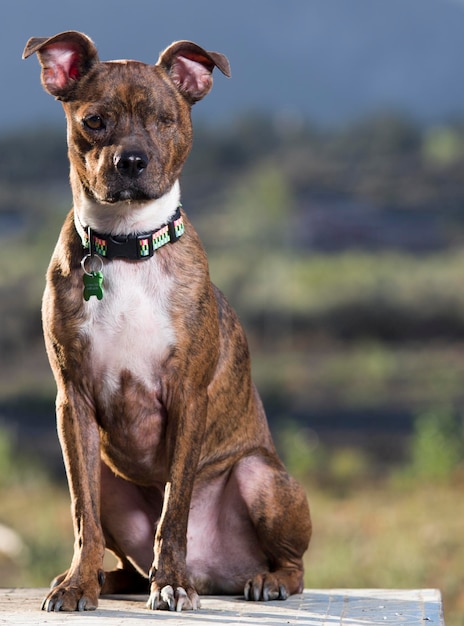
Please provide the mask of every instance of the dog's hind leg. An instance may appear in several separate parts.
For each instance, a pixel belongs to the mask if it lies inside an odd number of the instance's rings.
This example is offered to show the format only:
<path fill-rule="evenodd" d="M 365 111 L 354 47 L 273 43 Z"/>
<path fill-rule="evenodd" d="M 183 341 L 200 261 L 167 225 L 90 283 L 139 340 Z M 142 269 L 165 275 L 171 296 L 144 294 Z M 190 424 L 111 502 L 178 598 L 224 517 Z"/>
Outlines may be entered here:
<path fill-rule="evenodd" d="M 261 548 L 267 560 L 269 569 L 255 574 L 245 584 L 244 594 L 247 600 L 265 600 L 286 599 L 289 595 L 303 591 L 303 555 L 308 546 L 311 534 L 311 522 L 306 496 L 301 486 L 288 474 L 277 458 L 270 458 L 256 455 L 244 458 L 235 466 L 234 471 L 241 495 L 245 502 Z"/>
<path fill-rule="evenodd" d="M 115 474 L 102 462 L 101 473 L 101 521 L 107 549 L 117 557 L 118 561 L 116 568 L 105 573 L 105 581 L 100 594 L 141 593 L 149 593 L 148 573 L 153 557 L 153 539 L 162 506 L 162 492 L 155 487 L 142 487 L 129 482 Z"/>

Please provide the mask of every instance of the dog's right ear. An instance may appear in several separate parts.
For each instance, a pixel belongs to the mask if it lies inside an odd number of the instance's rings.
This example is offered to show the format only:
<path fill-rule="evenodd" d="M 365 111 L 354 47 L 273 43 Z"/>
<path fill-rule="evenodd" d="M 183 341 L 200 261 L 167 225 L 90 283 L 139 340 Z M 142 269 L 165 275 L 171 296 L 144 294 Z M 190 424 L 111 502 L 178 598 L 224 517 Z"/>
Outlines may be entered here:
<path fill-rule="evenodd" d="M 24 60 L 36 52 L 42 67 L 41 79 L 45 90 L 59 100 L 65 101 L 71 98 L 75 85 L 88 71 L 93 64 L 99 60 L 97 50 L 91 39 L 84 34 L 76 31 L 67 31 L 56 35 L 50 38 L 31 38 L 27 43 L 23 53 Z"/>

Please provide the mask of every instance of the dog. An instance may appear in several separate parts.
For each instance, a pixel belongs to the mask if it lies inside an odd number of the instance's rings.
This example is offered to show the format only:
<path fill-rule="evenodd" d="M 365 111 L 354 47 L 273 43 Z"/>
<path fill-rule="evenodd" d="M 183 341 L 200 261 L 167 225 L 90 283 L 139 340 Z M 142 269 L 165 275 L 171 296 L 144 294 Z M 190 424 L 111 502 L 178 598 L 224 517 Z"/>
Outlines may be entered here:
<path fill-rule="evenodd" d="M 66 114 L 73 208 L 65 221 L 48 270 L 42 312 L 46 349 L 57 385 L 57 426 L 69 485 L 75 540 L 71 567 L 55 579 L 42 607 L 46 611 L 95 610 L 100 594 L 149 593 L 148 608 L 177 611 L 198 609 L 200 594 L 243 594 L 247 600 L 279 600 L 303 590 L 303 557 L 311 536 L 311 520 L 306 496 L 300 485 L 288 474 L 276 452 L 259 395 L 251 379 L 248 344 L 235 312 L 209 278 L 207 259 L 198 236 L 180 204 L 179 176 L 192 144 L 191 106 L 210 92 L 214 67 L 230 77 L 230 64 L 223 54 L 207 51 L 190 41 L 177 41 L 163 51 L 154 66 L 131 60 L 100 62 L 95 44 L 84 34 L 72 30 L 47 38 L 30 38 L 22 56 L 39 55 L 43 88 L 62 103 Z M 117 555 L 117 567 L 108 573 L 103 570 L 105 548 Z"/>

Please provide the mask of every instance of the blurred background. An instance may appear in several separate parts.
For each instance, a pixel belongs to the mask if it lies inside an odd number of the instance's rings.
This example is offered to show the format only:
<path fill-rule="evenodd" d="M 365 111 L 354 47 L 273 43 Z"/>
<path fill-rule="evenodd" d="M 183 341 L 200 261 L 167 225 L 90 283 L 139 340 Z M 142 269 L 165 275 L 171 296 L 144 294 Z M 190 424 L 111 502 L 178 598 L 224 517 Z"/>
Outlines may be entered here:
<path fill-rule="evenodd" d="M 54 388 L 42 341 L 40 311 L 45 270 L 65 214 L 71 206 L 63 109 L 40 88 L 38 60 L 21 61 L 22 50 L 29 36 L 49 36 L 68 29 L 84 31 L 96 41 L 102 59 L 132 58 L 155 63 L 161 50 L 176 39 L 188 39 L 228 55 L 233 71 L 229 81 L 217 72 L 213 92 L 194 107 L 195 144 L 182 179 L 183 203 L 208 249 L 212 277 L 236 308 L 249 335 L 255 380 L 261 392 L 277 445 L 288 467 L 307 487 L 316 531 L 307 559 L 306 587 L 436 587 L 443 591 L 447 626 L 464 624 L 464 590 L 462 582 L 464 497 L 464 79 L 464 0 L 276 0 L 114 1 L 11 0 L 1 3 L 0 48 L 1 113 L 0 120 L 0 586 L 44 586 L 69 564 L 73 544 L 67 488 L 55 429 Z"/>

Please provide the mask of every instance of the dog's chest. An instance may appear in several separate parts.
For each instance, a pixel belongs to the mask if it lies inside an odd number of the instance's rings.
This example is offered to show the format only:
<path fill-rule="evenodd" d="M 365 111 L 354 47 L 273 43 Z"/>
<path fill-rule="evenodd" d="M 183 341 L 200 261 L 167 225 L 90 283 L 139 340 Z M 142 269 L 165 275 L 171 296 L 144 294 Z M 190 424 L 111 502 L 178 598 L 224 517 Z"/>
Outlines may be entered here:
<path fill-rule="evenodd" d="M 170 295 L 173 287 L 171 279 L 157 266 L 156 259 L 152 258 L 148 261 L 130 262 L 116 260 L 105 265 L 103 269 L 104 280 L 103 285 L 104 294 L 102 300 L 92 297 L 89 301 L 84 303 L 85 317 L 84 331 L 90 343 L 89 365 L 100 386 L 100 393 L 105 396 L 112 396 L 118 389 L 123 373 L 129 373 L 132 378 L 153 389 L 160 372 L 162 364 L 175 340 L 175 333 L 170 319 L 169 308 Z"/>

